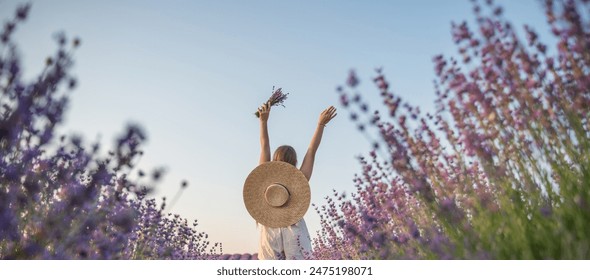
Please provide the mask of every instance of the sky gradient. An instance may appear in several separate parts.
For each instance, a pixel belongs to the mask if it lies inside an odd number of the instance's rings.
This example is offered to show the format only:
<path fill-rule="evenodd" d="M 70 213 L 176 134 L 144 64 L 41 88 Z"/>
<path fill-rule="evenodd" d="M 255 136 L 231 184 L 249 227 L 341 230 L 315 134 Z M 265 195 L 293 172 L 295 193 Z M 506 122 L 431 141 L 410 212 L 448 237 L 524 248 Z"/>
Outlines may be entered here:
<path fill-rule="evenodd" d="M 154 196 L 172 198 L 184 179 L 190 183 L 172 210 L 191 221 L 198 218 L 198 230 L 207 232 L 211 242 L 222 242 L 224 253 L 256 253 L 259 237 L 254 221 L 247 212 L 242 202 L 242 187 L 247 174 L 257 165 L 259 156 L 259 123 L 252 113 L 270 96 L 273 85 L 290 93 L 284 108 L 272 107 L 269 123 L 271 150 L 283 144 L 293 145 L 302 160 L 322 110 L 331 105 L 338 107 L 338 115 L 326 128 L 317 156 L 311 182 L 312 202 L 321 206 L 333 190 L 352 192 L 354 174 L 361 170 L 356 156 L 369 154 L 371 143 L 357 131 L 346 110 L 340 106 L 335 88 L 344 83 L 350 69 L 356 70 L 361 81 L 360 90 L 369 102 L 370 110 L 380 109 L 378 93 L 371 81 L 377 67 L 382 67 L 396 94 L 425 111 L 432 111 L 434 98 L 432 57 L 438 54 L 457 56 L 450 32 L 451 22 L 473 21 L 470 0 L 438 1 L 261 1 L 75 1 L 57 0 L 53 1 L 32 1 L 32 9 L 26 22 L 18 27 L 14 37 L 23 57 L 25 77 L 32 78 L 40 72 L 47 56 L 56 50 L 54 34 L 63 30 L 69 38 L 80 37 L 83 45 L 76 52 L 73 73 L 79 80 L 79 87 L 72 93 L 65 123 L 59 129 L 64 134 L 82 134 L 88 142 L 100 139 L 104 151 L 113 146 L 115 137 L 130 122 L 141 124 L 147 132 L 148 140 L 140 165 L 145 171 L 162 165 L 168 171 Z M 498 1 L 505 7 L 505 16 L 511 19 L 522 35 L 522 24 L 527 23 L 539 31 L 541 40 L 548 37 L 540 2 L 528 1 Z M 11 16 L 20 1 L 0 0 L 0 19 L 4 20 Z M 305 217 L 312 239 L 319 227 L 319 216 L 310 208 Z"/>

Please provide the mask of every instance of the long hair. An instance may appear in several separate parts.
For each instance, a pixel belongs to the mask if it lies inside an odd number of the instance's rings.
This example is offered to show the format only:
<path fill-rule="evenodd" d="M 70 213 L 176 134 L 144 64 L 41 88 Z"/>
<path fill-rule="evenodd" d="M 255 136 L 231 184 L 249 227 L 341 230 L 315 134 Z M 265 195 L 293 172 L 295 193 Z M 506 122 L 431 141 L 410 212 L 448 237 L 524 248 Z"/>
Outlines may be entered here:
<path fill-rule="evenodd" d="M 288 145 L 282 145 L 275 150 L 273 157 L 273 161 L 281 161 L 289 163 L 296 167 L 297 164 L 297 157 L 296 152 L 294 148 Z"/>

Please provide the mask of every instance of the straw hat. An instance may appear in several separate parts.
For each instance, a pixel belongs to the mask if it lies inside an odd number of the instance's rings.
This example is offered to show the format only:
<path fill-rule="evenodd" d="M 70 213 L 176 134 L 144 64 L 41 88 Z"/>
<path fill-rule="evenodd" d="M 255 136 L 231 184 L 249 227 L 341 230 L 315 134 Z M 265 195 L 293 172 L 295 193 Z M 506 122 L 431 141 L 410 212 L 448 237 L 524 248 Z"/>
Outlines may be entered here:
<path fill-rule="evenodd" d="M 298 169 L 289 163 L 278 161 L 270 161 L 262 164 L 255 168 L 248 176 L 245 182 L 243 192 L 244 203 L 251 216 L 259 223 L 272 228 L 285 227 L 292 225 L 299 221 L 304 215 L 309 208 L 310 200 L 310 189 L 308 181 L 304 174 Z"/>

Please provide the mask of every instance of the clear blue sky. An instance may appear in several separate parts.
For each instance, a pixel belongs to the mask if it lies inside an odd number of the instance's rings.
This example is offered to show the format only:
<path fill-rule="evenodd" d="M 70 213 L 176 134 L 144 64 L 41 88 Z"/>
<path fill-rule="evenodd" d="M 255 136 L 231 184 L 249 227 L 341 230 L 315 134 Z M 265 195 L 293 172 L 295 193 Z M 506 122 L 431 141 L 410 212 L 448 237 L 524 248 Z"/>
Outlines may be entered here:
<path fill-rule="evenodd" d="M 432 56 L 439 54 L 456 55 L 450 32 L 450 21 L 472 20 L 470 0 L 430 1 L 423 0 L 411 1 L 227 1 L 76 1 L 57 0 L 52 1 L 34 1 L 29 19 L 19 27 L 15 36 L 24 58 L 24 70 L 29 78 L 40 71 L 47 56 L 56 50 L 53 34 L 64 30 L 69 37 L 80 36 L 82 45 L 75 55 L 76 65 L 72 71 L 79 79 L 79 86 L 73 93 L 62 132 L 83 134 L 89 142 L 100 136 L 103 146 L 112 146 L 114 138 L 129 121 L 139 123 L 147 130 L 149 139 L 141 165 L 145 170 L 164 165 L 169 172 L 154 196 L 171 199 L 185 178 L 190 184 L 172 211 L 190 220 L 199 219 L 199 230 L 208 232 L 211 242 L 222 242 L 225 253 L 256 252 L 258 236 L 254 221 L 248 214 L 242 202 L 242 187 L 247 174 L 257 165 L 259 153 L 259 123 L 252 113 L 270 94 L 273 86 L 281 87 L 290 94 L 285 108 L 273 107 L 269 124 L 271 150 L 282 144 L 290 144 L 297 150 L 301 161 L 316 125 L 319 113 L 331 104 L 339 108 L 339 115 L 327 126 L 317 157 L 311 184 L 312 203 L 323 204 L 323 197 L 331 194 L 333 189 L 350 192 L 354 190 L 352 179 L 360 169 L 356 156 L 369 154 L 370 144 L 356 130 L 345 109 L 340 107 L 335 88 L 344 82 L 350 69 L 357 70 L 365 97 L 371 100 L 371 109 L 378 108 L 378 95 L 371 82 L 376 67 L 383 67 L 396 93 L 423 110 L 431 110 L 434 98 Z M 520 28 L 524 22 L 541 31 L 541 40 L 547 39 L 542 8 L 536 0 L 502 1 L 507 16 Z M 5 20 L 22 1 L 0 0 L 0 19 Z M 311 235 L 319 228 L 319 216 L 311 208 L 305 216 Z"/>

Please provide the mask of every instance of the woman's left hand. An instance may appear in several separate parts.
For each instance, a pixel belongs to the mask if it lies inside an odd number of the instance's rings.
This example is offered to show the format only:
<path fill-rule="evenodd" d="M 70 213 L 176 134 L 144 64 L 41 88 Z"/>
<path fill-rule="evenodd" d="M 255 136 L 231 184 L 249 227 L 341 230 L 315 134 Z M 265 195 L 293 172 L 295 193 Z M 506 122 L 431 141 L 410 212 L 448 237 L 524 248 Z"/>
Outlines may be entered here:
<path fill-rule="evenodd" d="M 328 107 L 328 108 L 321 112 L 318 123 L 318 125 L 320 125 L 324 126 L 328 123 L 337 115 L 336 110 L 336 108 L 332 106 Z"/>

